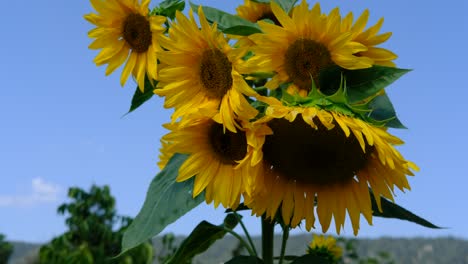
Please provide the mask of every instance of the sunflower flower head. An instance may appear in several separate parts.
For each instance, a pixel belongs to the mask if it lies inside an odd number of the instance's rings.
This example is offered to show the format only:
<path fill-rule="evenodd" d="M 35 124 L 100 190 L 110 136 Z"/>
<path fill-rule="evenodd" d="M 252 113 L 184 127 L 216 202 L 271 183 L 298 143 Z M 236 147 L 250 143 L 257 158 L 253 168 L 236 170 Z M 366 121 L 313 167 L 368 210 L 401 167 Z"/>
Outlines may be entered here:
<path fill-rule="evenodd" d="M 235 208 L 239 205 L 241 196 L 244 192 L 252 193 L 249 183 L 253 182 L 250 177 L 256 177 L 255 171 L 251 170 L 251 164 L 254 158 L 253 153 L 255 146 L 250 146 L 248 140 L 255 136 L 255 131 L 249 127 L 242 128 L 235 133 L 224 129 L 222 125 L 210 118 L 198 113 L 194 113 L 185 117 L 182 121 L 165 126 L 172 131 L 163 137 L 160 166 L 164 166 L 167 162 L 167 158 L 176 153 L 187 154 L 188 158 L 180 167 L 177 181 L 181 182 L 194 178 L 193 196 L 196 197 L 204 191 L 207 204 L 214 202 L 214 206 L 218 208 L 219 204 L 226 208 Z M 190 123 L 185 123 L 184 119 L 190 119 Z"/>
<path fill-rule="evenodd" d="M 342 20 L 341 27 L 341 32 L 351 32 L 353 41 L 357 42 L 367 47 L 367 50 L 356 53 L 356 56 L 366 57 L 372 60 L 373 64 L 392 67 L 396 67 L 393 61 L 397 58 L 396 54 L 389 50 L 376 46 L 385 42 L 392 36 L 392 32 L 388 32 L 379 34 L 379 31 L 383 25 L 384 19 L 380 18 L 376 24 L 364 30 L 369 18 L 369 11 L 365 10 L 357 20 L 353 23 L 353 13 L 351 12 Z"/>
<path fill-rule="evenodd" d="M 89 46 L 90 49 L 102 49 L 99 54 L 95 57 L 94 62 L 99 66 L 107 63 L 106 75 L 110 74 L 125 63 L 121 76 L 120 82 L 122 86 L 125 84 L 130 74 L 135 78 L 141 91 L 144 91 L 145 83 L 145 75 L 151 80 L 157 79 L 157 53 L 160 49 L 158 38 L 165 30 L 162 25 L 165 21 L 165 17 L 159 16 L 149 16 L 149 11 L 148 6 L 150 1 L 146 0 L 142 0 L 141 4 L 137 1 L 123 0 L 109 1 L 95 0 L 91 0 L 91 3 L 98 14 L 92 13 L 84 16 L 86 20 L 98 27 L 88 32 L 88 36 L 96 39 Z"/>
<path fill-rule="evenodd" d="M 241 5 L 236 8 L 237 14 L 240 17 L 255 23 L 256 22 L 264 19 L 268 19 L 270 20 L 275 24 L 279 25 L 279 22 L 273 13 L 270 4 L 264 3 L 259 3 L 249 0 L 245 0 L 243 5 Z"/>
<path fill-rule="evenodd" d="M 252 195 L 246 195 L 245 204 L 257 215 L 265 215 L 273 219 L 279 211 L 284 222 L 294 228 L 304 219 L 307 231 L 314 227 L 316 215 L 323 229 L 323 233 L 327 231 L 333 217 L 338 234 L 343 226 L 347 211 L 355 234 L 359 231 L 359 220 L 361 213 L 371 225 L 372 223 L 372 208 L 369 187 L 373 190 L 379 210 L 381 196 L 393 200 L 394 186 L 403 191 L 410 188 L 406 175 L 413 175 L 411 169 L 418 170 L 414 164 L 404 159 L 394 146 L 404 143 L 401 140 L 391 135 L 383 128 L 371 125 L 360 119 L 337 112 L 325 110 L 316 107 L 286 106 L 279 102 L 266 108 L 264 117 L 256 121 L 257 125 L 263 125 L 272 130 L 271 134 L 265 135 L 264 143 L 261 149 L 263 159 L 255 168 L 260 171 L 254 184 L 256 189 Z M 316 213 L 312 210 L 316 204 Z"/>
<path fill-rule="evenodd" d="M 189 19 L 179 12 L 175 13 L 177 22 L 172 24 L 168 36 L 161 39 L 161 44 L 166 50 L 158 55 L 164 67 L 160 70 L 158 89 L 154 93 L 166 97 L 164 106 L 168 108 L 174 107 L 175 111 L 172 117 L 174 121 L 195 109 L 199 111 L 214 113 L 213 118 L 233 133 L 239 125 L 235 120 L 247 120 L 256 116 L 258 111 L 250 105 L 245 96 L 255 96 L 256 94 L 253 89 L 249 87 L 238 71 L 238 69 L 246 50 L 233 48 L 228 44 L 228 39 L 217 28 L 216 22 L 209 26 L 201 7 L 198 10 L 201 28 L 197 24 L 190 9 Z"/>
<path fill-rule="evenodd" d="M 307 250 L 308 253 L 311 254 L 322 257 L 330 261 L 330 263 L 335 263 L 342 257 L 343 253 L 342 248 L 337 245 L 335 239 L 331 236 L 326 236 L 313 234 L 313 239 L 309 246 Z"/>
<path fill-rule="evenodd" d="M 290 16 L 275 3 L 271 1 L 271 9 L 281 26 L 259 21 L 258 23 L 264 33 L 251 34 L 250 39 L 256 44 L 252 49 L 255 55 L 248 60 L 243 69 L 244 73 L 261 72 L 275 72 L 274 77 L 265 84 L 268 89 L 276 89 L 281 83 L 291 83 L 301 90 L 309 91 L 313 81 L 318 84 L 318 76 L 321 71 L 331 66 L 337 65 L 345 69 L 353 70 L 367 68 L 372 66 L 372 60 L 366 57 L 355 55 L 367 50 L 366 46 L 353 40 L 351 32 L 341 32 L 341 19 L 338 8 L 333 9 L 328 15 L 322 13 L 318 2 L 310 11 L 306 1 L 303 0 L 300 5 L 294 7 Z"/>

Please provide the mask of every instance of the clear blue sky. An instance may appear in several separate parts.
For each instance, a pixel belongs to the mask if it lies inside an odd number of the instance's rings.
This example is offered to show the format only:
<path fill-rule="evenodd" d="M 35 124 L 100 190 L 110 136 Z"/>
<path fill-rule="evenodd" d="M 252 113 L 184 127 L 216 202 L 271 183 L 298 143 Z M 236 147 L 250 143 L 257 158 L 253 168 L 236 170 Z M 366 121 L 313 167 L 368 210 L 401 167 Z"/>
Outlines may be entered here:
<path fill-rule="evenodd" d="M 131 115 L 121 118 L 128 109 L 135 85 L 131 80 L 124 89 L 119 86 L 119 71 L 109 77 L 104 77 L 104 67 L 96 68 L 92 61 L 97 52 L 86 49 L 90 42 L 86 34 L 92 27 L 82 16 L 93 11 L 88 1 L 30 0 L 5 2 L 0 18 L 2 59 L 0 63 L 0 77 L 2 81 L 0 100 L 0 233 L 5 233 L 8 239 L 44 242 L 65 231 L 64 218 L 56 214 L 56 207 L 65 200 L 67 187 L 77 186 L 87 189 L 94 183 L 110 185 L 120 214 L 135 216 L 143 202 L 148 185 L 158 170 L 156 165 L 160 138 L 164 132 L 161 125 L 169 120 L 170 112 L 162 108 L 162 100 L 156 97 Z M 405 194 L 397 193 L 396 202 L 437 224 L 450 228 L 442 230 L 427 229 L 407 222 L 374 218 L 374 226 L 370 227 L 363 221 L 359 237 L 397 236 L 402 237 L 422 236 L 431 237 L 451 235 L 468 239 L 467 187 L 468 181 L 466 102 L 468 95 L 466 76 L 468 21 L 466 16 L 467 4 L 465 0 L 443 1 L 355 1 L 322 1 L 324 11 L 339 5 L 343 12 L 353 11 L 358 13 L 369 7 L 372 23 L 382 16 L 386 18 L 382 31 L 393 31 L 393 37 L 384 45 L 399 55 L 398 67 L 415 69 L 393 84 L 388 91 L 400 118 L 410 129 L 392 131 L 407 143 L 398 149 L 409 159 L 415 161 L 422 170 L 409 180 L 413 190 Z M 205 219 L 216 223 L 222 222 L 223 210 L 214 210 L 212 206 L 203 205 L 188 214 L 164 231 L 187 235 L 198 222 Z M 193 1 L 228 11 L 232 11 L 242 0 L 217 1 Z M 255 234 L 261 233 L 257 218 L 246 217 L 247 226 Z M 352 236 L 352 228 L 346 225 L 344 236 Z"/>

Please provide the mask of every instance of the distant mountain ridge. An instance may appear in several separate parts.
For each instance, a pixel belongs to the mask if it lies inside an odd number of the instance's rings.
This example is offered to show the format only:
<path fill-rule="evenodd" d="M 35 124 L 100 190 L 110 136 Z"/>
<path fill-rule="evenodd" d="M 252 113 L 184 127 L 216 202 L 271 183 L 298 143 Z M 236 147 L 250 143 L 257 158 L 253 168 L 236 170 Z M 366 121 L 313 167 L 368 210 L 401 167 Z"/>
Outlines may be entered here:
<path fill-rule="evenodd" d="M 392 257 L 396 264 L 468 264 L 468 240 L 465 240 L 451 237 L 431 238 L 390 238 L 384 237 L 377 239 L 357 239 L 356 248 L 360 256 L 374 256 L 380 251 L 387 251 Z M 238 241 L 231 236 L 227 236 L 223 239 L 218 241 L 207 251 L 203 254 L 198 256 L 194 259 L 193 264 L 213 264 L 223 263 L 232 257 L 232 253 L 238 245 Z M 33 264 L 32 260 L 37 256 L 37 251 L 40 246 L 39 244 L 20 242 L 12 242 L 15 248 L 9 264 Z M 303 234 L 290 237 L 287 247 L 287 255 L 297 255 L 304 254 L 306 248 L 311 239 L 311 234 Z M 153 240 L 157 254 L 161 248 L 161 238 L 158 237 Z M 280 247 L 281 239 L 278 235 L 275 239 L 275 249 L 278 255 Z M 252 238 L 259 250 L 261 242 L 259 237 Z M 176 241 L 177 246 L 183 239 L 183 237 L 177 237 Z"/>

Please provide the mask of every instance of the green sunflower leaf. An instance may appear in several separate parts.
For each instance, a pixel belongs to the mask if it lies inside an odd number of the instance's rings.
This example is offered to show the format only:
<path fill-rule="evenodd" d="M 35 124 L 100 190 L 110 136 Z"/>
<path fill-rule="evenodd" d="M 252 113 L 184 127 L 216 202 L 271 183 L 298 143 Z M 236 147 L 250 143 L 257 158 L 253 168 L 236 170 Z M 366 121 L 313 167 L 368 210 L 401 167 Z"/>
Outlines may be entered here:
<path fill-rule="evenodd" d="M 404 220 L 412 222 L 428 228 L 439 229 L 441 228 L 407 210 L 404 208 L 382 197 L 381 198 L 381 202 L 382 212 L 379 211 L 374 195 L 371 190 L 370 192 L 372 205 L 373 215 L 377 217 L 392 218 Z"/>
<path fill-rule="evenodd" d="M 386 93 L 377 96 L 368 103 L 368 107 L 372 110 L 368 116 L 371 120 L 369 121 L 375 121 L 383 124 L 387 127 L 398 128 L 406 128 L 397 117 L 395 110 L 387 94 Z"/>
<path fill-rule="evenodd" d="M 225 219 L 223 224 L 219 225 L 214 225 L 206 221 L 203 221 L 197 225 L 187 238 L 183 241 L 171 259 L 165 263 L 168 264 L 191 263 L 191 260 L 197 255 L 205 251 L 213 244 L 218 240 L 222 238 L 226 235 L 228 229 L 233 229 L 238 223 L 237 218 L 232 214 L 228 214 Z"/>
<path fill-rule="evenodd" d="M 335 263 L 327 258 L 326 258 L 312 254 L 308 254 L 297 258 L 293 261 L 292 260 L 291 264 L 308 264 L 312 263 L 327 264 L 331 264 Z"/>
<path fill-rule="evenodd" d="M 152 14 L 160 15 L 168 17 L 171 19 L 175 18 L 176 11 L 182 11 L 185 7 L 185 1 L 181 0 L 165 0 L 160 3 L 158 7 L 155 8 L 152 12 Z"/>
<path fill-rule="evenodd" d="M 176 178 L 180 167 L 187 158 L 187 155 L 175 154 L 169 161 L 165 168 L 155 177 L 151 183 L 142 208 L 134 220 L 125 232 L 123 237 L 122 246 L 122 254 L 130 249 L 135 247 L 160 233 L 166 226 L 172 223 L 204 201 L 204 195 L 203 193 L 194 198 L 192 196 L 193 184 L 193 180 L 181 182 L 176 182 Z"/>
<path fill-rule="evenodd" d="M 272 1 L 270 0 L 250 0 L 253 2 L 260 3 L 268 4 Z"/>
<path fill-rule="evenodd" d="M 151 83 L 148 78 L 145 78 L 145 87 L 144 92 L 140 92 L 142 91 L 137 87 L 132 99 L 130 108 L 127 114 L 131 113 L 139 107 L 144 103 L 150 99 L 151 99 L 154 94 L 153 89 L 154 91 L 154 87 Z M 156 80 L 155 83 L 156 85 Z"/>
<path fill-rule="evenodd" d="M 289 13 L 297 2 L 299 0 L 273 0 L 287 13 Z"/>
<path fill-rule="evenodd" d="M 243 36 L 248 36 L 255 33 L 259 33 L 259 29 L 254 27 L 242 25 L 237 25 L 239 26 L 235 26 L 227 28 L 223 30 L 223 33 L 227 34 Z"/>
<path fill-rule="evenodd" d="M 212 7 L 202 6 L 203 12 L 207 20 L 211 23 L 216 22 L 219 29 L 226 33 L 225 31 L 227 30 L 228 34 L 235 34 L 237 31 L 241 35 L 249 33 L 248 35 L 255 33 L 261 33 L 262 31 L 258 25 L 240 17 L 236 16 Z M 198 12 L 198 8 L 199 6 L 190 2 L 191 8 L 195 11 L 193 12 Z"/>
<path fill-rule="evenodd" d="M 374 65 L 370 68 L 357 70 L 347 70 L 336 66 L 327 68 L 321 71 L 319 77 L 319 81 L 322 92 L 329 94 L 334 92 L 339 89 L 341 76 L 343 75 L 346 79 L 348 99 L 350 103 L 355 103 L 370 98 L 411 70 Z"/>
<path fill-rule="evenodd" d="M 258 257 L 252 256 L 237 256 L 227 262 L 224 263 L 226 264 L 263 264 L 264 262 L 260 259 Z"/>

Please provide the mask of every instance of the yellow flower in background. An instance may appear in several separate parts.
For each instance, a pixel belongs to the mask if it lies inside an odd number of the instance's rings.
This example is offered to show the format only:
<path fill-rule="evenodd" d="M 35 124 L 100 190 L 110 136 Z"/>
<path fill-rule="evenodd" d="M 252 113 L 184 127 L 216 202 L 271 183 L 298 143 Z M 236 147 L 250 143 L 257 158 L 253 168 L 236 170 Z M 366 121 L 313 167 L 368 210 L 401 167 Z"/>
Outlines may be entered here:
<path fill-rule="evenodd" d="M 169 31 L 169 37 L 161 38 L 161 44 L 166 50 L 158 54 L 163 65 L 160 71 L 158 89 L 154 93 L 166 97 L 164 106 L 168 108 L 174 107 L 175 111 L 172 117 L 173 121 L 196 109 L 200 111 L 204 109 L 208 111 L 217 110 L 214 119 L 230 131 L 235 132 L 239 124 L 234 120 L 247 120 L 256 116 L 258 111 L 250 105 L 244 96 L 255 96 L 256 94 L 239 73 L 238 68 L 246 51 L 245 49 L 236 49 L 231 47 L 223 33 L 218 31 L 216 24 L 209 25 L 200 6 L 198 12 L 201 26 L 200 30 L 190 10 L 190 20 L 178 11 L 176 15 L 177 23 L 173 23 Z"/>
<path fill-rule="evenodd" d="M 95 0 L 91 0 L 91 4 L 98 14 L 93 13 L 85 15 L 85 19 L 98 27 L 88 32 L 88 37 L 97 39 L 89 45 L 89 49 L 102 49 L 99 54 L 95 57 L 94 62 L 99 66 L 107 63 L 106 75 L 110 74 L 127 61 L 122 71 L 120 82 L 122 86 L 125 84 L 130 74 L 132 74 L 136 80 L 141 91 L 144 91 L 145 75 L 152 79 L 157 79 L 157 52 L 161 49 L 158 43 L 158 38 L 165 30 L 162 25 L 165 21 L 165 17 L 159 16 L 149 16 L 149 0 L 143 0 L 140 5 L 138 1 L 122 0 L 109 1 Z"/>
<path fill-rule="evenodd" d="M 249 0 L 244 0 L 244 4 L 239 6 L 236 8 L 237 14 L 240 17 L 255 23 L 255 22 L 259 21 L 263 19 L 269 19 L 275 23 L 275 24 L 279 25 L 279 22 L 275 16 L 272 11 L 269 3 L 257 3 L 253 1 Z"/>
<path fill-rule="evenodd" d="M 402 191 L 410 188 L 406 175 L 414 175 L 410 169 L 417 170 L 416 165 L 404 159 L 394 146 L 404 143 L 399 139 L 391 135 L 383 128 L 373 126 L 361 120 L 334 112 L 330 112 L 312 107 L 288 107 L 279 103 L 268 106 L 264 117 L 256 121 L 257 126 L 262 124 L 272 130 L 272 135 L 267 135 L 262 148 L 262 161 L 252 165 L 259 171 L 253 184 L 255 189 L 252 195 L 245 195 L 245 204 L 258 216 L 265 214 L 270 218 L 274 218 L 279 208 L 285 223 L 294 228 L 304 219 L 307 231 L 314 227 L 315 219 L 314 207 L 316 203 L 316 214 L 324 232 L 328 230 L 333 216 L 338 234 L 344 224 L 347 210 L 355 235 L 358 231 L 361 213 L 371 225 L 372 223 L 372 213 L 369 187 L 373 189 L 379 209 L 381 210 L 380 195 L 393 201 L 393 191 L 395 186 Z"/>
<path fill-rule="evenodd" d="M 271 2 L 271 8 L 275 16 L 281 24 L 281 27 L 260 21 L 258 23 L 264 33 L 253 34 L 249 37 L 256 44 L 252 49 L 255 55 L 247 61 L 242 73 L 265 72 L 275 72 L 276 74 L 265 86 L 271 89 L 275 89 L 282 83 L 291 82 L 301 90 L 310 91 L 312 82 L 312 77 L 317 85 L 320 71 L 332 65 L 337 65 L 346 69 L 361 69 L 371 67 L 373 62 L 368 58 L 354 54 L 368 50 L 364 45 L 354 41 L 350 32 L 341 33 L 341 19 L 338 8 L 331 11 L 329 15 L 322 14 L 318 3 L 310 11 L 306 0 L 299 5 L 293 8 L 291 18 L 275 3 Z"/>
<path fill-rule="evenodd" d="M 243 5 L 237 6 L 236 11 L 238 16 L 247 20 L 254 23 L 261 20 L 266 19 L 270 20 L 275 24 L 280 26 L 279 22 L 273 13 L 271 7 L 269 3 L 259 3 L 249 0 L 245 0 Z M 255 44 L 255 43 L 246 36 L 242 36 L 230 35 L 229 37 L 233 39 L 237 39 L 235 46 L 248 48 Z"/>
<path fill-rule="evenodd" d="M 336 244 L 336 240 L 332 236 L 328 236 L 326 237 L 322 235 L 318 235 L 314 234 L 312 242 L 310 244 L 308 249 L 308 253 L 313 254 L 320 256 L 322 256 L 333 261 L 337 261 L 342 257 L 343 253 L 343 249 Z"/>
<path fill-rule="evenodd" d="M 250 147 L 247 142 L 247 138 L 251 139 L 254 135 L 249 129 L 239 130 L 235 133 L 224 130 L 223 125 L 216 122 L 212 119 L 199 114 L 195 118 L 193 113 L 187 122 L 178 122 L 165 127 L 172 130 L 163 137 L 164 142 L 161 151 L 161 160 L 160 165 L 165 166 L 169 158 L 175 153 L 188 154 L 188 159 L 181 165 L 176 181 L 182 182 L 194 177 L 194 181 L 193 198 L 205 191 L 205 199 L 208 204 L 214 201 L 214 206 L 217 207 L 221 204 L 226 208 L 231 208 L 235 209 L 239 204 L 242 193 L 246 192 L 251 193 L 248 183 L 253 182 L 247 178 L 256 176 L 252 170 L 250 165 L 254 148 Z"/>
<path fill-rule="evenodd" d="M 353 14 L 351 11 L 342 21 L 341 28 L 343 32 L 351 32 L 353 41 L 360 43 L 366 46 L 367 50 L 356 53 L 357 56 L 367 57 L 373 60 L 373 64 L 385 66 L 395 67 L 395 63 L 391 61 L 396 60 L 397 55 L 390 51 L 376 46 L 385 42 L 391 37 L 392 33 L 390 32 L 379 34 L 378 33 L 382 26 L 385 19 L 380 18 L 378 22 L 364 31 L 364 29 L 369 18 L 369 11 L 365 10 L 353 25 Z"/>

